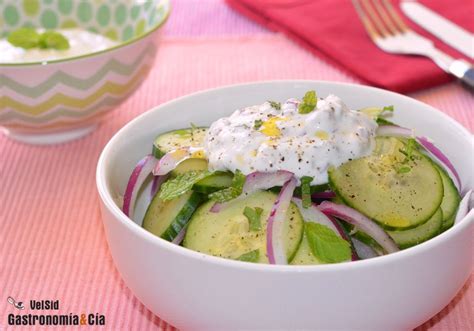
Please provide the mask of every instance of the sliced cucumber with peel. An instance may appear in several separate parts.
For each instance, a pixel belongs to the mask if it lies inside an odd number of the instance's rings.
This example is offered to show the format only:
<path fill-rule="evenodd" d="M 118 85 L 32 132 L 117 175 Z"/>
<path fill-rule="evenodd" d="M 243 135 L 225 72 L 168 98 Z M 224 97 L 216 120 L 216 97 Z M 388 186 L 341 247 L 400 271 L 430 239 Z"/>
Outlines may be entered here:
<path fill-rule="evenodd" d="M 195 128 L 190 128 L 175 130 L 161 134 L 154 140 L 152 152 L 155 157 L 159 159 L 160 158 L 167 153 L 174 150 L 185 147 L 202 147 L 205 136 L 207 132 L 208 128 L 202 127 Z"/>
<path fill-rule="evenodd" d="M 442 231 L 444 231 L 451 227 L 454 223 L 455 216 L 461 200 L 461 197 L 453 181 L 449 176 L 444 169 L 442 169 L 439 165 L 435 164 L 439 172 L 442 179 L 444 191 L 444 195 L 440 207 L 443 213 Z"/>
<path fill-rule="evenodd" d="M 417 150 L 413 150 L 414 160 L 403 163 L 406 158 L 404 154 L 400 152 L 405 146 L 405 142 L 394 137 L 378 137 L 376 146 L 372 155 L 345 163 L 337 168 L 333 168 L 329 170 L 330 185 L 343 202 L 374 220 L 387 229 L 398 230 L 416 227 L 426 222 L 432 217 L 439 207 L 443 198 L 443 182 L 439 173 L 431 160 Z M 404 172 L 397 170 L 406 165 L 410 171 Z"/>
<path fill-rule="evenodd" d="M 194 184 L 193 189 L 194 190 L 201 193 L 208 194 L 218 191 L 231 186 L 233 177 L 232 173 L 222 172 L 217 172 L 212 175 Z"/>
<path fill-rule="evenodd" d="M 191 158 L 181 162 L 175 169 L 171 171 L 171 176 L 177 176 L 185 173 L 191 171 L 203 171 L 208 170 L 208 164 L 207 160 L 198 158 Z"/>
<path fill-rule="evenodd" d="M 183 244 L 184 247 L 207 254 L 232 259 L 236 259 L 243 255 L 259 249 L 259 263 L 268 263 L 266 247 L 266 227 L 269 214 L 278 195 L 265 191 L 260 191 L 230 203 L 230 205 L 216 213 L 210 211 L 215 201 L 209 201 L 200 206 L 193 215 L 189 223 Z M 291 261 L 299 246 L 302 238 L 304 225 L 302 217 L 296 205 L 291 203 L 286 215 L 285 224 L 283 228 L 283 243 L 286 250 L 288 261 Z M 261 231 L 249 231 L 249 220 L 243 214 L 245 207 L 254 208 L 258 207 L 263 209 L 260 219 L 261 225 Z"/>
<path fill-rule="evenodd" d="M 172 241 L 187 224 L 192 215 L 198 206 L 202 201 L 202 196 L 196 192 L 190 191 L 178 197 L 168 201 L 164 201 L 159 198 L 159 191 L 154 197 L 145 214 L 142 226 L 147 230 L 157 236 L 169 241 Z"/>
<path fill-rule="evenodd" d="M 402 249 L 408 248 L 419 244 L 428 240 L 434 237 L 440 233 L 442 228 L 443 218 L 443 213 L 440 207 L 435 214 L 425 223 L 417 227 L 411 229 L 399 231 L 386 231 L 392 238 L 398 246 Z"/>

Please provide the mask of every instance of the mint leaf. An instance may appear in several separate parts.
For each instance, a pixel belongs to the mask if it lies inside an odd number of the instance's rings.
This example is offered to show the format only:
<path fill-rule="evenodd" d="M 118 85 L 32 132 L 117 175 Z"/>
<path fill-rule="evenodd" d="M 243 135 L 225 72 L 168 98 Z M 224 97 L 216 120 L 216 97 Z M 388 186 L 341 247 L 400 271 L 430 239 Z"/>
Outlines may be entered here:
<path fill-rule="evenodd" d="M 208 198 L 217 202 L 225 202 L 233 199 L 239 196 L 242 192 L 243 187 L 245 183 L 246 176 L 242 174 L 240 170 L 236 170 L 233 177 L 231 186 L 222 190 L 220 190 L 209 195 Z"/>
<path fill-rule="evenodd" d="M 263 125 L 263 121 L 259 119 L 258 119 L 254 121 L 254 128 L 255 130 L 259 130 L 262 125 Z"/>
<path fill-rule="evenodd" d="M 311 187 L 310 185 L 313 180 L 313 177 L 305 176 L 304 176 L 300 179 L 301 183 L 301 186 L 302 204 L 305 209 L 310 207 L 312 203 L 311 196 Z"/>
<path fill-rule="evenodd" d="M 349 243 L 334 233 L 335 232 L 328 227 L 317 223 L 305 223 L 305 231 L 309 245 L 314 256 L 318 258 L 320 261 L 328 263 L 335 263 L 348 260 L 351 256 L 351 247 Z"/>
<path fill-rule="evenodd" d="M 49 30 L 41 34 L 39 39 L 38 46 L 41 48 L 45 49 L 49 49 L 64 50 L 69 49 L 70 46 L 68 41 L 66 37 L 62 34 L 58 32 Z"/>
<path fill-rule="evenodd" d="M 271 101 L 267 101 L 270 103 L 271 107 L 277 110 L 281 110 L 281 103 L 279 102 Z"/>
<path fill-rule="evenodd" d="M 229 187 L 215 192 L 211 194 L 207 197 L 211 200 L 221 203 L 224 202 L 231 200 L 239 196 L 241 194 L 237 190 L 231 187 Z"/>
<path fill-rule="evenodd" d="M 34 29 L 30 28 L 19 28 L 19 29 L 12 31 L 9 35 L 7 39 L 9 43 L 16 47 L 20 47 L 25 49 L 29 49 L 37 47 L 39 42 L 40 36 Z"/>
<path fill-rule="evenodd" d="M 193 186 L 197 182 L 213 174 L 212 172 L 206 171 L 190 171 L 185 173 L 181 174 L 174 178 L 167 180 L 162 186 L 159 194 L 159 198 L 165 201 L 173 199 L 189 191 Z"/>
<path fill-rule="evenodd" d="M 69 43 L 66 37 L 62 34 L 58 32 L 49 30 L 43 33 L 39 34 L 35 29 L 31 28 L 20 28 L 10 33 L 7 39 L 13 46 L 20 47 L 26 49 L 36 48 L 64 50 L 70 47 Z"/>
<path fill-rule="evenodd" d="M 257 262 L 259 259 L 259 249 L 257 249 L 244 254 L 243 254 L 236 259 L 237 260 L 247 262 Z"/>
<path fill-rule="evenodd" d="M 407 173 L 411 171 L 411 167 L 408 163 L 417 159 L 418 157 L 414 154 L 418 149 L 418 144 L 416 140 L 412 138 L 409 138 L 405 143 L 403 148 L 399 149 L 399 152 L 403 154 L 405 157 L 404 159 L 394 165 L 395 170 L 400 174 Z"/>
<path fill-rule="evenodd" d="M 243 213 L 247 218 L 249 222 L 249 230 L 252 231 L 260 231 L 261 229 L 261 223 L 260 221 L 263 210 L 262 208 L 257 207 L 254 209 L 250 207 L 246 206 Z"/>
<path fill-rule="evenodd" d="M 298 110 L 300 114 L 305 114 L 309 113 L 315 109 L 317 104 L 317 99 L 316 92 L 313 90 L 306 92 L 305 96 L 303 98 L 302 102 L 298 105 Z"/>

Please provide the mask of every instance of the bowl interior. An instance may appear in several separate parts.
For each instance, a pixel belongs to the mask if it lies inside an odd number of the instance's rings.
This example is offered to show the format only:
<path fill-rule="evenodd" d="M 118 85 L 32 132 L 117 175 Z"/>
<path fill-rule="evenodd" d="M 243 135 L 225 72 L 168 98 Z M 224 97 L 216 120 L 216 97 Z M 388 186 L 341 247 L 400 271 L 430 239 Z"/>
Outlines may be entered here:
<path fill-rule="evenodd" d="M 98 181 L 104 181 L 108 196 L 115 201 L 115 210 L 121 209 L 121 201 L 129 176 L 137 161 L 147 154 L 151 152 L 153 139 L 159 134 L 171 130 L 190 126 L 190 122 L 200 126 L 208 126 L 215 120 L 221 117 L 230 115 L 237 108 L 261 103 L 267 100 L 283 101 L 291 97 L 302 97 L 307 90 L 314 89 L 321 98 L 331 94 L 338 95 L 352 109 L 374 106 L 394 105 L 395 111 L 392 120 L 402 126 L 414 128 L 417 135 L 423 135 L 431 138 L 440 149 L 447 155 L 459 172 L 463 183 L 463 192 L 474 186 L 474 158 L 474 146 L 472 137 L 466 129 L 443 113 L 427 105 L 408 97 L 384 90 L 358 85 L 312 81 L 275 81 L 233 86 L 198 93 L 175 100 L 154 109 L 140 116 L 128 124 L 115 135 L 106 147 L 99 163 Z M 139 226 L 149 200 L 148 191 L 144 190 L 137 204 L 135 221 Z"/>
<path fill-rule="evenodd" d="M 55 1 L 41 0 L 2 0 L 0 4 L 0 13 L 4 16 L 0 18 L 0 37 L 4 37 L 12 31 L 22 27 L 29 27 L 49 29 L 68 28 L 81 28 L 104 35 L 114 40 L 124 42 L 140 36 L 160 25 L 167 16 L 169 8 L 169 0 L 126 1 L 108 0 L 81 1 L 73 0 L 59 0 Z"/>

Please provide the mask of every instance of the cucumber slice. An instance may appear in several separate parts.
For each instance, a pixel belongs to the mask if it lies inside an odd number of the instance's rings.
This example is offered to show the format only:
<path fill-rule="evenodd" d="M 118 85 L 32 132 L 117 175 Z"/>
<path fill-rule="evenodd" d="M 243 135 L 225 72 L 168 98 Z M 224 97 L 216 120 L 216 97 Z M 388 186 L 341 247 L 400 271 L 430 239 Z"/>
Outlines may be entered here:
<path fill-rule="evenodd" d="M 310 247 L 305 233 L 304 233 L 302 238 L 301 243 L 294 257 L 289 264 L 294 265 L 310 265 L 323 264 L 322 262 L 317 259 L 317 258 L 312 252 Z"/>
<path fill-rule="evenodd" d="M 444 192 L 444 196 L 440 206 L 442 210 L 443 214 L 443 220 L 442 231 L 444 231 L 451 227 L 454 223 L 455 215 L 459 205 L 461 198 L 457 189 L 453 181 L 443 168 L 436 164 L 435 165 L 440 174 L 443 184 Z"/>
<path fill-rule="evenodd" d="M 416 150 L 411 151 L 415 159 L 403 165 L 411 167 L 408 172 L 398 172 L 397 168 L 405 158 L 404 154 L 399 151 L 405 147 L 404 141 L 391 137 L 378 137 L 376 140 L 377 144 L 372 155 L 348 162 L 335 169 L 329 169 L 329 180 L 331 186 L 344 203 L 366 215 L 388 229 L 406 229 L 418 226 L 429 220 L 439 207 L 443 197 L 443 184 L 440 174 L 430 159 Z"/>
<path fill-rule="evenodd" d="M 251 194 L 247 197 L 237 200 L 218 213 L 209 212 L 215 202 L 209 201 L 198 208 L 190 220 L 184 241 L 183 246 L 196 251 L 211 255 L 232 259 L 236 259 L 242 255 L 258 249 L 259 253 L 258 263 L 268 263 L 266 247 L 266 226 L 268 217 L 277 195 L 267 191 L 262 191 Z M 285 222 L 283 239 L 289 261 L 291 261 L 299 246 L 303 233 L 304 222 L 296 205 L 291 203 Z M 261 216 L 261 231 L 249 231 L 249 222 L 243 213 L 246 206 L 252 208 L 259 207 L 263 209 Z"/>
<path fill-rule="evenodd" d="M 382 255 L 386 254 L 381 246 L 374 239 L 364 232 L 358 230 L 351 236 L 358 240 L 372 248 L 378 255 Z"/>
<path fill-rule="evenodd" d="M 320 184 L 322 185 L 318 185 L 310 186 L 310 193 L 312 194 L 322 192 L 329 190 L 330 190 L 330 186 L 327 184 Z M 301 196 L 301 187 L 299 186 L 295 187 L 294 196 Z M 271 191 L 278 194 L 280 191 L 282 187 L 280 186 L 277 186 L 273 187 L 269 190 Z"/>
<path fill-rule="evenodd" d="M 174 199 L 167 201 L 160 200 L 158 192 L 154 197 L 145 214 L 142 226 L 150 232 L 168 241 L 172 241 L 187 223 L 202 200 L 201 194 L 191 191 L 190 191 Z"/>
<path fill-rule="evenodd" d="M 184 147 L 202 147 L 205 136 L 207 132 L 208 128 L 202 127 L 197 128 L 191 128 L 176 130 L 164 133 L 158 136 L 155 140 L 153 146 L 152 152 L 155 157 L 159 159 L 165 154 L 176 149 Z"/>
<path fill-rule="evenodd" d="M 408 248 L 417 245 L 434 237 L 440 233 L 442 227 L 443 219 L 443 213 L 440 207 L 435 214 L 425 223 L 417 227 L 411 229 L 399 231 L 386 231 L 392 238 L 398 246 L 402 249 Z"/>
<path fill-rule="evenodd" d="M 191 171 L 198 171 L 207 170 L 208 168 L 208 162 L 204 159 L 193 158 L 182 161 L 172 172 L 171 170 L 171 176 L 177 176 L 185 173 Z"/>
<path fill-rule="evenodd" d="M 447 230 L 448 229 L 453 226 L 455 221 L 456 215 L 451 216 L 453 217 L 447 219 L 443 219 L 443 222 L 441 232 L 443 232 Z"/>
<path fill-rule="evenodd" d="M 196 183 L 193 187 L 195 191 L 206 194 L 209 194 L 214 192 L 231 186 L 232 183 L 233 175 L 225 172 L 220 172 L 212 175 Z"/>

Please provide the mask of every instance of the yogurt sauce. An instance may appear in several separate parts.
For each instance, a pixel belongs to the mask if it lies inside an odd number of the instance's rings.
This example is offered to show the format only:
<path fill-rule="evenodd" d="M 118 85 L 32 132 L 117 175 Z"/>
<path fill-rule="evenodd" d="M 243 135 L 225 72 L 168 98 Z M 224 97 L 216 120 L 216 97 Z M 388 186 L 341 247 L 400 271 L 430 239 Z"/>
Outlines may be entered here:
<path fill-rule="evenodd" d="M 47 49 L 34 48 L 30 49 L 25 49 L 14 46 L 7 41 L 7 39 L 0 39 L 0 63 L 13 63 L 30 62 L 47 61 L 77 56 L 102 50 L 112 47 L 118 44 L 117 42 L 109 38 L 99 34 L 93 33 L 83 29 L 76 28 L 74 29 L 57 29 L 56 31 L 64 35 L 69 41 L 70 48 L 65 50 Z M 44 32 L 44 30 L 38 29 L 38 32 Z"/>
<path fill-rule="evenodd" d="M 313 111 L 307 114 L 299 114 L 298 109 L 299 100 L 290 99 L 281 105 L 281 110 L 274 109 L 269 102 L 237 110 L 231 116 L 217 120 L 211 126 L 205 138 L 204 148 L 209 160 L 210 170 L 229 170 L 234 172 L 238 169 L 246 174 L 256 171 L 269 172 L 280 170 L 292 171 L 298 179 L 304 176 L 313 176 L 312 185 L 328 183 L 328 168 L 332 166 L 336 167 L 348 161 L 370 155 L 375 145 L 375 134 L 378 124 L 366 115 L 349 109 L 338 96 L 330 95 L 324 99 L 318 99 L 317 106 Z"/>

